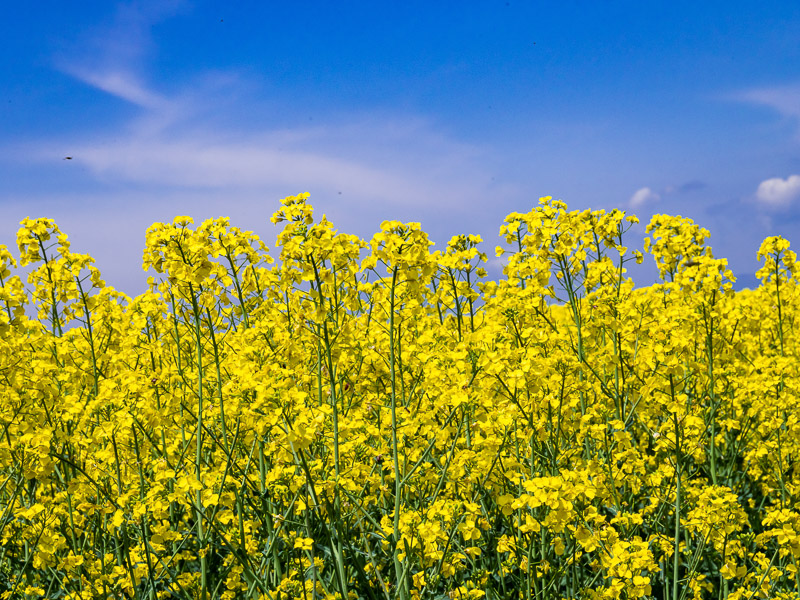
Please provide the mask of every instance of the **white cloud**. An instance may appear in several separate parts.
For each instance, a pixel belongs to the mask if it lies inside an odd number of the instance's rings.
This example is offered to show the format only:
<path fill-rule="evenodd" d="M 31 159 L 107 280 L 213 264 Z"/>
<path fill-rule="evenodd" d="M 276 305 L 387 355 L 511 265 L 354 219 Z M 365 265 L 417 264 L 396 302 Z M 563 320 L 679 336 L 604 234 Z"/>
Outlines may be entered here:
<path fill-rule="evenodd" d="M 223 189 L 242 191 L 282 187 L 289 193 L 321 191 L 346 196 L 341 200 L 371 208 L 380 205 L 443 208 L 478 202 L 503 191 L 492 185 L 490 167 L 484 150 L 442 134 L 432 122 L 418 117 L 397 114 L 320 116 L 316 122 L 324 125 L 277 125 L 269 110 L 280 111 L 279 106 L 254 94 L 252 83 L 233 73 L 203 72 L 166 93 L 149 86 L 140 66 L 150 42 L 145 25 L 163 17 L 158 11 L 153 13 L 130 7 L 118 10 L 117 25 L 131 23 L 132 33 L 124 34 L 137 50 L 124 54 L 113 44 L 104 58 L 86 57 L 60 63 L 60 69 L 91 87 L 140 107 L 136 117 L 111 130 L 99 130 L 66 140 L 47 139 L 15 146 L 19 156 L 39 162 L 60 161 L 64 155 L 54 156 L 52 148 L 63 147 L 76 167 L 83 167 L 93 179 L 107 184 L 140 185 L 163 194 L 181 190 L 215 193 Z"/>
<path fill-rule="evenodd" d="M 758 187 L 755 196 L 756 201 L 762 205 L 771 208 L 781 208 L 786 207 L 796 200 L 800 199 L 800 175 L 791 175 L 785 179 L 777 178 L 772 178 L 761 182 Z"/>
<path fill-rule="evenodd" d="M 638 208 L 648 203 L 655 202 L 660 200 L 660 195 L 654 192 L 648 187 L 643 187 L 636 191 L 631 197 L 629 201 L 630 208 Z"/>
<path fill-rule="evenodd" d="M 66 67 L 65 71 L 87 84 L 98 89 L 144 108 L 154 110 L 165 110 L 169 104 L 163 97 L 149 90 L 131 74 L 121 71 L 95 72 L 89 69 L 77 67 Z"/>
<path fill-rule="evenodd" d="M 777 112 L 788 120 L 795 129 L 795 136 L 800 140 L 800 83 L 780 86 L 757 88 L 747 90 L 732 96 L 734 100 L 767 107 Z"/>
<path fill-rule="evenodd" d="M 452 138 L 433 121 L 414 115 L 384 112 L 314 113 L 314 124 L 294 120 L 280 112 L 287 106 L 297 112 L 296 102 L 260 94 L 257 82 L 235 73 L 201 72 L 180 81 L 174 79 L 163 87 L 153 86 L 144 61 L 153 46 L 148 26 L 165 15 L 137 9 L 141 1 L 120 9 L 115 27 L 88 41 L 66 60 L 55 60 L 61 70 L 95 89 L 137 106 L 133 118 L 127 109 L 112 127 L 87 127 L 79 134 L 54 135 L 0 146 L 0 155 L 10 161 L 44 164 L 81 185 L 81 192 L 55 191 L 37 197 L 0 194 L 9 240 L 20 218 L 32 212 L 52 217 L 82 246 L 74 249 L 92 253 L 111 282 L 131 291 L 141 288 L 142 275 L 129 267 L 140 260 L 145 228 L 154 221 L 169 221 L 177 214 L 191 214 L 197 221 L 225 214 L 235 225 L 256 228 L 261 222 L 269 241 L 274 232 L 267 220 L 280 197 L 310 191 L 312 204 L 345 231 L 371 236 L 382 219 L 423 221 L 423 228 L 440 244 L 476 218 L 481 224 L 476 232 L 488 239 L 497 232 L 494 214 L 509 198 L 523 195 L 513 184 L 493 183 L 492 150 Z"/>
<path fill-rule="evenodd" d="M 41 162 L 63 159 L 53 155 L 53 147 L 70 148 L 66 153 L 95 180 L 109 184 L 145 186 L 162 194 L 183 190 L 214 194 L 223 189 L 254 191 L 260 189 L 282 187 L 289 193 L 314 190 L 343 195 L 345 201 L 374 209 L 375 205 L 445 207 L 480 201 L 504 191 L 492 185 L 490 167 L 484 150 L 442 134 L 431 121 L 401 114 L 320 116 L 316 122 L 324 125 L 254 125 L 260 117 L 262 123 L 277 122 L 269 112 L 282 110 L 277 102 L 254 94 L 253 84 L 234 73 L 202 72 L 166 93 L 149 85 L 143 62 L 153 45 L 149 26 L 183 9 L 181 0 L 170 0 L 164 9 L 158 2 L 137 2 L 119 5 L 112 24 L 87 39 L 70 60 L 56 60 L 61 70 L 91 87 L 140 107 L 136 117 L 111 130 L 99 130 L 66 140 L 43 140 L 16 147 L 25 158 Z"/>
<path fill-rule="evenodd" d="M 237 191 L 282 187 L 289 193 L 308 190 L 342 194 L 348 202 L 373 207 L 377 205 L 429 207 L 436 210 L 484 202 L 488 197 L 506 193 L 491 183 L 491 172 L 486 150 L 443 136 L 431 122 L 414 117 L 356 117 L 323 126 L 307 126 L 278 130 L 264 127 L 251 131 L 233 131 L 202 117 L 208 112 L 205 102 L 213 106 L 216 98 L 193 99 L 187 95 L 176 100 L 161 97 L 143 87 L 134 89 L 143 97 L 161 99 L 145 108 L 143 117 L 127 122 L 125 135 L 102 131 L 72 140 L 42 140 L 13 148 L 18 159 L 40 162 L 60 162 L 64 155 L 53 154 L 53 147 L 67 148 L 73 165 L 84 168 L 95 181 L 109 184 L 146 186 L 159 191 L 193 190 L 199 194 L 226 189 Z"/>
<path fill-rule="evenodd" d="M 798 118 L 800 115 L 800 84 L 793 84 L 791 85 L 779 86 L 763 88 L 758 88 L 745 91 L 738 95 L 739 99 L 745 101 L 770 107 L 786 116 Z"/>
<path fill-rule="evenodd" d="M 147 61 L 156 49 L 152 36 L 152 27 L 188 8 L 184 0 L 135 0 L 130 2 L 117 2 L 111 22 L 102 23 L 79 36 L 67 50 L 53 58 L 54 66 L 63 72 L 90 86 L 144 109 L 151 129 L 160 129 L 180 118 L 189 116 L 183 103 L 174 98 L 168 98 L 147 87 Z"/>
<path fill-rule="evenodd" d="M 415 171 L 414 161 L 386 162 L 379 157 L 384 154 L 377 148 L 382 131 L 375 131 L 370 139 L 361 138 L 357 143 L 371 146 L 376 155 L 373 161 L 354 155 L 354 147 L 339 144 L 339 153 L 315 148 L 312 142 L 296 148 L 284 148 L 267 134 L 235 140 L 225 140 L 208 132 L 188 133 L 173 138 L 158 136 L 126 140 L 103 139 L 76 144 L 71 151 L 76 165 L 85 165 L 100 181 L 201 190 L 226 188 L 235 189 L 280 185 L 293 189 L 298 186 L 333 189 L 347 194 L 395 204 L 415 204 L 437 202 L 451 204 L 448 200 L 469 192 L 470 185 L 480 184 L 474 171 L 459 178 L 458 171 L 480 169 L 456 149 L 436 160 L 432 142 L 417 137 L 418 151 L 430 156 L 429 170 Z M 322 144 L 330 144 L 323 130 L 313 136 Z M 448 168 L 447 161 L 456 161 L 456 169 Z"/>
<path fill-rule="evenodd" d="M 187 2 L 180 0 L 135 0 L 127 2 L 116 2 L 111 17 L 83 31 L 76 37 L 75 42 L 65 49 L 64 55 L 55 57 L 56 64 L 63 68 L 78 63 L 94 70 L 106 71 L 125 67 L 129 69 L 141 67 L 144 60 L 153 54 L 156 48 L 152 35 L 152 28 L 160 22 L 192 9 Z"/>

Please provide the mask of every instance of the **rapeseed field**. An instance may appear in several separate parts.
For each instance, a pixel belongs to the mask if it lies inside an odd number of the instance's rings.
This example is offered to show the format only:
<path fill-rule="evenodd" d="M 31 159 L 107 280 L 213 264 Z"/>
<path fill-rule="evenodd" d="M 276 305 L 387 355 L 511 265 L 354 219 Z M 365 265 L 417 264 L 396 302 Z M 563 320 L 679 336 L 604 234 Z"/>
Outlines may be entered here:
<path fill-rule="evenodd" d="M 489 281 L 479 236 L 457 236 L 439 253 L 417 223 L 384 222 L 370 242 L 337 232 L 326 218 L 316 219 L 306 193 L 284 199 L 271 220 L 279 226 L 275 262 L 259 237 L 220 218 L 195 226 L 188 216 L 147 229 L 143 268 L 154 273 L 147 292 L 132 299 L 106 285 L 90 256 L 72 252 L 67 238 L 50 219 L 23 220 L 18 236 L 18 258 L 0 246 L 0 598 L 273 599 L 710 599 L 797 598 L 800 591 L 800 454 L 797 261 L 786 239 L 767 238 L 760 250 L 759 288 L 733 292 L 733 275 L 705 243 L 709 233 L 686 218 L 656 215 L 646 229 L 645 255 L 625 248 L 623 237 L 637 219 L 620 211 L 569 211 L 564 203 L 543 197 L 531 212 L 510 214 L 500 228 L 506 265 L 499 281 Z M 655 259 L 660 282 L 636 288 L 624 265 Z M 30 269 L 25 286 L 17 266 Z"/>

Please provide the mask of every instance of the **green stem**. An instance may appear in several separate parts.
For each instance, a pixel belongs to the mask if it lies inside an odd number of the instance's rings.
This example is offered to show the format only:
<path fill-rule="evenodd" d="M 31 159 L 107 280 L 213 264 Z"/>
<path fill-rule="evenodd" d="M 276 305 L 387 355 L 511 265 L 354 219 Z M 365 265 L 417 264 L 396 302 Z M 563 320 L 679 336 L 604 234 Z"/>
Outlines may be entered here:
<path fill-rule="evenodd" d="M 200 326 L 200 311 L 193 285 L 189 284 L 195 327 L 198 387 L 197 427 L 196 440 L 196 450 L 195 465 L 197 481 L 202 485 L 202 470 L 203 410 L 203 377 L 202 354 L 202 340 Z M 205 541 L 203 525 L 202 490 L 198 489 L 196 493 L 196 528 L 200 553 L 201 571 L 201 600 L 207 600 L 208 576 L 208 568 L 205 550 Z"/>
<path fill-rule="evenodd" d="M 406 587 L 403 578 L 404 571 L 398 559 L 400 534 L 399 524 L 400 518 L 400 510 L 402 502 L 402 488 L 403 482 L 400 475 L 399 461 L 398 428 L 396 407 L 397 403 L 397 388 L 396 383 L 394 338 L 395 320 L 395 296 L 398 273 L 398 267 L 394 266 L 390 291 L 389 322 L 389 347 L 391 391 L 391 424 L 393 461 L 395 484 L 394 513 L 393 523 L 394 559 L 395 574 L 397 579 L 397 592 L 400 599 L 405 600 L 406 596 Z"/>
<path fill-rule="evenodd" d="M 673 414 L 673 421 L 675 429 L 675 445 L 676 458 L 675 463 L 676 485 L 676 495 L 674 507 L 675 512 L 674 529 L 673 579 L 673 600 L 678 600 L 679 596 L 678 590 L 679 582 L 680 558 L 679 554 L 680 534 L 681 488 L 681 456 L 679 422 L 676 411 Z M 674 399 L 674 388 L 671 377 L 670 379 L 673 401 Z"/>

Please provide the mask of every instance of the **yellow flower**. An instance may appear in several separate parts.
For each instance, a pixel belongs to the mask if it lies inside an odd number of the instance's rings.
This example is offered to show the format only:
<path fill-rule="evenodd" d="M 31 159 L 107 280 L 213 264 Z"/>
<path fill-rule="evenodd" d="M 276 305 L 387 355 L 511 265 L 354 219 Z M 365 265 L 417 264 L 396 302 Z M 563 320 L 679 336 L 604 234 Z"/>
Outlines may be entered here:
<path fill-rule="evenodd" d="M 307 537 L 298 537 L 294 542 L 294 548 L 306 551 L 311 551 L 313 546 L 314 541 L 313 538 Z"/>

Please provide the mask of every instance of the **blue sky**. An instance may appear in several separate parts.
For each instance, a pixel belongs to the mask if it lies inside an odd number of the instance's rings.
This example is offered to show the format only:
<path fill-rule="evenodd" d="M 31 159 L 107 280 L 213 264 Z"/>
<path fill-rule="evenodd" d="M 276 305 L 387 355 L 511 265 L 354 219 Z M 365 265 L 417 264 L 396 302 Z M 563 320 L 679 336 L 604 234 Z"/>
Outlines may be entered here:
<path fill-rule="evenodd" d="M 221 3 L 160 0 L 155 2 L 16 3 L 5 7 L 0 30 L 5 47 L 0 72 L 0 242 L 13 247 L 19 221 L 26 216 L 54 217 L 73 242 L 72 250 L 93 254 L 108 283 L 134 296 L 145 289 L 140 257 L 148 225 L 184 214 L 203 219 L 225 215 L 236 225 L 258 232 L 272 248 L 277 230 L 268 222 L 281 197 L 307 191 L 319 215 L 325 213 L 340 230 L 370 238 L 384 218 L 420 222 L 440 248 L 456 233 L 481 233 L 491 257 L 504 215 L 529 210 L 541 196 L 552 195 L 576 209 L 622 208 L 641 217 L 642 227 L 629 233 L 630 246 L 640 245 L 644 226 L 653 213 L 682 214 L 710 230 L 715 256 L 727 258 L 741 285 L 752 283 L 757 249 L 767 235 L 783 235 L 800 247 L 800 3 L 785 2 L 538 2 L 473 0 L 469 2 L 255 2 Z M 653 283 L 653 269 L 636 274 L 640 284 Z"/>

